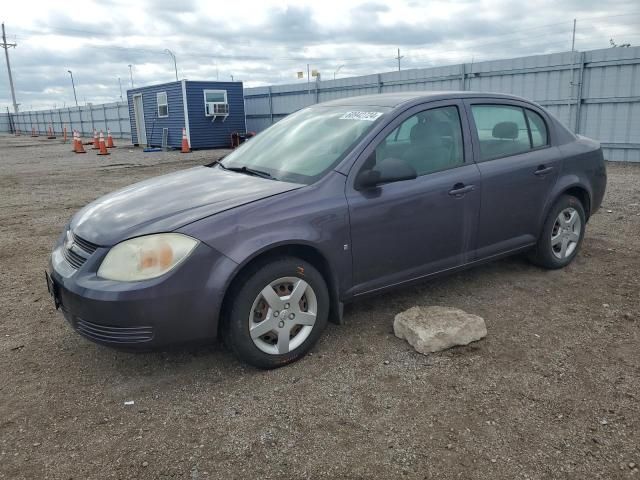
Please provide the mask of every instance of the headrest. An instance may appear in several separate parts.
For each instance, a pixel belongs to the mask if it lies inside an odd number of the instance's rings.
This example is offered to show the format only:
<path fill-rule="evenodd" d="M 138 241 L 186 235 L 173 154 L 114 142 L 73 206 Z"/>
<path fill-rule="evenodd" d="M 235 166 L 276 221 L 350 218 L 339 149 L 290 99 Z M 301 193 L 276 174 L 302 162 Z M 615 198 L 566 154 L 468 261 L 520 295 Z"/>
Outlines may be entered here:
<path fill-rule="evenodd" d="M 423 141 L 428 134 L 431 127 L 426 123 L 420 122 L 413 126 L 410 132 L 410 141 L 413 143 L 417 141 Z"/>
<path fill-rule="evenodd" d="M 492 134 L 493 138 L 506 139 L 514 139 L 518 138 L 519 134 L 519 130 L 517 124 L 514 122 L 500 122 L 493 127 Z"/>
<path fill-rule="evenodd" d="M 450 122 L 442 121 L 433 124 L 432 128 L 435 135 L 442 137 L 449 137 L 453 135 L 452 127 Z"/>

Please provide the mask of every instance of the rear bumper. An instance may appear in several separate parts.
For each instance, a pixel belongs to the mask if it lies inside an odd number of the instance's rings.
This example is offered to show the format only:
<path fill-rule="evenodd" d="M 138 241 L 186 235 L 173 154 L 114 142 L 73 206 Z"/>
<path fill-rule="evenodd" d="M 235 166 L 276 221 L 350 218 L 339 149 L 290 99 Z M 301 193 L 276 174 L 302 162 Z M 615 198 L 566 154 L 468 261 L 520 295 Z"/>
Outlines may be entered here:
<path fill-rule="evenodd" d="M 156 279 L 140 282 L 117 282 L 101 279 L 94 274 L 102 258 L 89 261 L 69 277 L 61 274 L 52 262 L 49 269 L 54 291 L 64 317 L 76 332 L 97 343 L 118 348 L 147 350 L 176 344 L 207 341 L 216 338 L 219 313 L 227 281 L 236 266 L 234 262 L 201 242 L 186 261 L 175 270 Z M 96 252 L 97 257 L 104 256 L 106 252 Z"/>

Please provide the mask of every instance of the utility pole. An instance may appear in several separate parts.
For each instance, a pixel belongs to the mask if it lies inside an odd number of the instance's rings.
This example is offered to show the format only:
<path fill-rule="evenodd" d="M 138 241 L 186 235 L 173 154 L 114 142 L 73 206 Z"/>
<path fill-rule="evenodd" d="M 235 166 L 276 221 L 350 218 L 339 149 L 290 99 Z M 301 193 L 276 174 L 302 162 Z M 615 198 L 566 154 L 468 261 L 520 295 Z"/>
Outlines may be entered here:
<path fill-rule="evenodd" d="M 576 24 L 576 20 L 574 17 L 573 24 L 572 43 L 571 52 L 575 51 L 575 42 Z"/>
<path fill-rule="evenodd" d="M 402 70 L 401 69 L 401 64 L 400 62 L 402 58 L 404 58 L 405 57 L 400 55 L 400 50 L 398 47 L 397 52 L 397 57 L 394 57 L 397 59 L 398 63 L 398 71 Z"/>
<path fill-rule="evenodd" d="M 129 67 L 130 75 L 131 86 L 132 90 L 134 88 L 134 84 L 132 70 L 132 64 L 129 64 L 128 67 Z"/>
<path fill-rule="evenodd" d="M 15 92 L 13 82 L 9 58 L 8 49 L 12 47 L 16 48 L 17 44 L 16 43 L 8 44 L 6 40 L 5 26 L 2 22 L 2 43 L 0 46 L 5 49 L 5 53 L 9 80 L 12 97 L 14 110 L 14 113 L 18 114 L 18 105 L 16 101 Z"/>
<path fill-rule="evenodd" d="M 122 78 L 118 77 L 119 86 L 120 90 L 120 100 L 123 101 L 122 86 L 121 79 Z"/>

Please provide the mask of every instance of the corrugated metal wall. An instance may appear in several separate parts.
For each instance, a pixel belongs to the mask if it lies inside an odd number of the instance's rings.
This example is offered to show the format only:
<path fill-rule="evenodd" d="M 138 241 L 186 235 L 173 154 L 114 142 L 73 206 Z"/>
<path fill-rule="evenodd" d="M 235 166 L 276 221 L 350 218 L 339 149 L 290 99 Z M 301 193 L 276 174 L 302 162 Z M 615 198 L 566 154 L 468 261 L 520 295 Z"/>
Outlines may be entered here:
<path fill-rule="evenodd" d="M 174 147 L 180 147 L 182 140 L 182 129 L 185 125 L 184 111 L 182 93 L 182 84 L 181 81 L 135 88 L 127 91 L 132 144 L 139 144 L 134 118 L 133 102 L 132 97 L 141 93 L 143 106 L 147 141 L 148 146 L 162 146 L 162 140 L 163 128 L 168 128 L 168 145 Z M 161 92 L 166 92 L 168 105 L 168 117 L 158 117 L 157 96 Z"/>
<path fill-rule="evenodd" d="M 94 128 L 106 132 L 109 127 L 114 137 L 119 138 L 130 138 L 130 131 L 128 109 L 126 101 L 104 104 L 46 110 L 21 112 L 17 114 L 11 114 L 14 128 L 18 129 L 24 134 L 30 134 L 33 128 L 40 135 L 45 135 L 50 124 L 56 135 L 62 135 L 63 126 L 67 126 L 69 137 L 74 129 L 80 131 L 83 137 L 92 137 Z M 6 119 L 4 122 L 0 121 L 0 131 L 10 131 L 8 122 Z"/>
<path fill-rule="evenodd" d="M 640 162 L 640 47 L 614 48 L 582 52 L 572 52 L 463 64 L 433 68 L 408 70 L 311 83 L 302 83 L 244 89 L 247 131 L 260 131 L 292 112 L 312 104 L 338 98 L 384 92 L 428 90 L 465 90 L 488 91 L 516 94 L 533 100 L 542 105 L 574 131 L 601 141 L 608 160 Z M 93 128 L 111 128 L 115 137 L 130 137 L 129 109 L 125 101 L 110 104 L 23 113 L 11 116 L 22 132 L 30 132 L 33 125 L 43 135 L 50 122 L 58 133 L 65 123 L 72 129 L 80 129 L 85 137 L 91 135 Z M 0 116 L 0 131 L 11 131 L 7 115 Z M 238 124 L 234 130 L 245 130 Z"/>
<path fill-rule="evenodd" d="M 442 90 L 469 90 L 515 94 L 535 101 L 544 106 L 573 131 L 599 140 L 603 145 L 606 158 L 615 161 L 640 161 L 640 47 L 627 48 L 614 48 L 582 52 L 570 52 L 464 64 L 424 69 L 416 69 L 326 81 L 245 89 L 245 105 L 248 130 L 260 131 L 292 112 L 312 104 L 338 98 L 369 94 L 399 91 Z"/>
<path fill-rule="evenodd" d="M 229 147 L 231 133 L 235 131 L 245 131 L 245 117 L 243 97 L 243 86 L 241 82 L 187 81 L 186 87 L 191 143 L 191 148 Z M 205 89 L 220 90 L 226 90 L 229 107 L 229 115 L 224 121 L 220 118 L 213 120 L 205 115 L 204 93 Z"/>
<path fill-rule="evenodd" d="M 7 113 L 0 113 L 0 132 L 10 132 L 13 130 L 12 126 L 10 122 L 10 115 Z"/>

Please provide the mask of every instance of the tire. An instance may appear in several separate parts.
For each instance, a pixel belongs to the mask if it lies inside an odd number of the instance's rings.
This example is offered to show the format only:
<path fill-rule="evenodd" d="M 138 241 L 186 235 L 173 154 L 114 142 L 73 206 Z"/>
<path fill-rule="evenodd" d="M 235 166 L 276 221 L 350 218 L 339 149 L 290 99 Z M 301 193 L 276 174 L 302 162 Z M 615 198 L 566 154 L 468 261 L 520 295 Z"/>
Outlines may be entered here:
<path fill-rule="evenodd" d="M 298 360 L 308 352 L 320 337 L 327 324 L 330 304 L 328 289 L 322 275 L 309 262 L 293 257 L 281 257 L 257 264 L 237 282 L 238 288 L 231 292 L 232 297 L 223 322 L 222 335 L 224 342 L 237 358 L 246 363 L 262 369 L 271 369 L 280 367 Z"/>
<path fill-rule="evenodd" d="M 535 264 L 546 269 L 557 269 L 565 267 L 575 258 L 583 241 L 586 224 L 586 217 L 583 205 L 577 198 L 569 195 L 563 195 L 556 202 L 551 209 L 545 221 L 536 246 L 529 256 L 530 260 Z"/>

